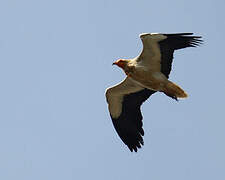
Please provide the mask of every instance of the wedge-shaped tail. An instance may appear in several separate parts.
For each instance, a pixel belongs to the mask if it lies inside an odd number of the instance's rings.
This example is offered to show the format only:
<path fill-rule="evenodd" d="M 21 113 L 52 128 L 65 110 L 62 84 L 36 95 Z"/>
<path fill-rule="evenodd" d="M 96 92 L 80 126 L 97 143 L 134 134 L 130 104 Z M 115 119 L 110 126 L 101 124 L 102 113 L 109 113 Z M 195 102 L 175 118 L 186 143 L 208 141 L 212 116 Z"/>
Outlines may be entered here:
<path fill-rule="evenodd" d="M 187 98 L 188 96 L 186 92 L 184 90 L 174 83 L 170 81 L 169 80 L 165 87 L 164 92 L 165 94 L 172 98 L 177 100 L 177 98 Z"/>

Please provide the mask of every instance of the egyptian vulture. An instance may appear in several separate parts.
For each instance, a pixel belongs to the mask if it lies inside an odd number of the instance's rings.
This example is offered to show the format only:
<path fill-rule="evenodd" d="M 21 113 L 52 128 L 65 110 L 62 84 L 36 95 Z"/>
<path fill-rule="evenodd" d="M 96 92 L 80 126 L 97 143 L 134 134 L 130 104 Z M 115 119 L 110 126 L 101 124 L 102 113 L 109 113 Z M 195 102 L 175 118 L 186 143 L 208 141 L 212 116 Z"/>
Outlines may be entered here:
<path fill-rule="evenodd" d="M 113 124 L 119 136 L 126 145 L 127 145 L 131 152 L 134 151 L 136 152 L 144 143 L 142 136 L 144 136 L 144 131 L 142 127 L 142 116 L 140 108 L 143 102 L 147 100 L 150 96 L 156 92 L 162 92 L 168 96 L 176 100 L 179 98 L 186 98 L 187 94 L 183 89 L 174 83 L 168 80 L 171 69 L 174 51 L 180 49 L 188 47 L 196 47 L 200 45 L 202 41 L 200 36 L 193 36 L 193 33 L 164 34 L 156 33 L 144 33 L 139 35 L 143 44 L 143 49 L 139 56 L 132 59 L 120 59 L 113 63 L 123 69 L 127 77 L 120 83 L 106 90 L 106 98 L 108 105 L 108 107 Z"/>

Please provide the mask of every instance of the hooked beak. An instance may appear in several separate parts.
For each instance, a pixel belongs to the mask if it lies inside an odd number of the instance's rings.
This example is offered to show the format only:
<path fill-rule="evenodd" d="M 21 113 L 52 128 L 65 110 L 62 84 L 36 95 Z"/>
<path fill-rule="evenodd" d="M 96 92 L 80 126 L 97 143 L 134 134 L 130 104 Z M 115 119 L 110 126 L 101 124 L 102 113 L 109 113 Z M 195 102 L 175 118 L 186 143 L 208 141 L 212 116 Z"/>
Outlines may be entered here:
<path fill-rule="evenodd" d="M 125 61 L 124 61 L 120 59 L 120 60 L 115 61 L 112 65 L 116 65 L 121 68 L 124 69 L 125 65 Z"/>

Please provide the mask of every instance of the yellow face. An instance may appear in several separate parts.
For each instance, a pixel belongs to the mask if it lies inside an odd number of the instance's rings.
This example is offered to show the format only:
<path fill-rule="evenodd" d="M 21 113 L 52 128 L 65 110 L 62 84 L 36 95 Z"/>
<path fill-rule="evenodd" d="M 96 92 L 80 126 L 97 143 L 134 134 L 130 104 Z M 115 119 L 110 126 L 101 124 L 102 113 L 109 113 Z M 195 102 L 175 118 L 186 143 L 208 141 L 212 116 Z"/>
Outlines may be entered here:
<path fill-rule="evenodd" d="M 116 65 L 121 68 L 124 69 L 127 63 L 127 60 L 121 59 L 118 60 L 113 63 L 113 65 Z"/>

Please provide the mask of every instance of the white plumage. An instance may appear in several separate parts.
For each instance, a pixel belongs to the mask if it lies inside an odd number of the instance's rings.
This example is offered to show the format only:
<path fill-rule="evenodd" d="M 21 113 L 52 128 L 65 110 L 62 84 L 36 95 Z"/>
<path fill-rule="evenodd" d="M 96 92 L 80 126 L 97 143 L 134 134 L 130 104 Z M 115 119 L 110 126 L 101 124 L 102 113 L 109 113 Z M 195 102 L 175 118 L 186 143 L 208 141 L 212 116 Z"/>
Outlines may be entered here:
<path fill-rule="evenodd" d="M 112 119 L 113 124 L 118 134 L 122 140 L 128 147 L 131 151 L 135 151 L 143 145 L 143 139 L 144 131 L 142 127 L 142 117 L 140 109 L 141 104 L 157 91 L 162 92 L 168 96 L 176 100 L 179 98 L 186 98 L 187 94 L 176 84 L 168 80 L 171 68 L 174 50 L 190 47 L 195 47 L 202 43 L 199 36 L 191 36 L 193 33 L 166 34 L 152 33 L 143 33 L 139 35 L 143 44 L 143 51 L 135 58 L 127 60 L 123 59 L 120 59 L 113 63 L 123 69 L 127 76 L 122 82 L 106 90 L 106 97 L 110 114 Z"/>

